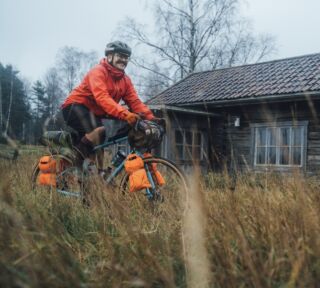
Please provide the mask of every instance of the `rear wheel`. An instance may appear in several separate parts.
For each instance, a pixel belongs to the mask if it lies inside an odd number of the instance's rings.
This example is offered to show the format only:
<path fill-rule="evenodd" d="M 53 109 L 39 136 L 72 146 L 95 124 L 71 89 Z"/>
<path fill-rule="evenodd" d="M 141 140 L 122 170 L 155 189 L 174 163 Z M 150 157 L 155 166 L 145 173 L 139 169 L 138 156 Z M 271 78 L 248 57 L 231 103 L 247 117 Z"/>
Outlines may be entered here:
<path fill-rule="evenodd" d="M 58 192 L 64 195 L 68 196 L 79 197 L 83 197 L 85 179 L 84 178 L 84 174 L 81 168 L 74 166 L 72 160 L 60 154 L 50 156 L 56 160 L 56 186 L 46 186 L 40 185 L 38 180 L 41 172 L 40 171 L 38 163 L 34 167 L 31 180 L 32 184 L 32 190 L 36 191 L 43 188 L 49 188 L 54 189 Z"/>
<path fill-rule="evenodd" d="M 135 192 L 129 192 L 129 175 L 125 174 L 121 181 L 118 196 L 122 202 L 128 202 L 129 209 L 132 213 L 136 213 L 136 211 L 145 211 L 148 215 L 139 219 L 141 225 L 149 229 L 155 228 L 161 221 L 165 221 L 168 223 L 180 225 L 186 203 L 187 191 L 187 182 L 185 177 L 181 170 L 171 161 L 161 158 L 152 158 L 144 158 L 145 167 L 151 170 L 152 165 L 156 164 L 156 170 L 160 172 L 165 182 L 163 185 L 159 185 L 154 173 L 150 173 L 155 186 L 154 188 L 146 189 Z"/>

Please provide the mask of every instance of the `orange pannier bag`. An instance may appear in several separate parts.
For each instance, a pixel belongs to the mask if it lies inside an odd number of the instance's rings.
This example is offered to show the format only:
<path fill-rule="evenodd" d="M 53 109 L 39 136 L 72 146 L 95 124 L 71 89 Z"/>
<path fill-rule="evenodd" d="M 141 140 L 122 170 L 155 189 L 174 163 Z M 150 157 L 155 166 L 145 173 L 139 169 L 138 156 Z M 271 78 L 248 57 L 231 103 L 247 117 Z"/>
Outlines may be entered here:
<path fill-rule="evenodd" d="M 157 164 L 155 163 L 151 163 L 151 165 L 148 165 L 149 168 L 152 174 L 154 175 L 158 185 L 161 186 L 165 184 L 165 180 L 162 175 L 157 169 Z M 150 153 L 145 153 L 143 154 L 144 158 L 152 157 L 152 154 Z"/>
<path fill-rule="evenodd" d="M 144 168 L 144 163 L 142 159 L 142 158 L 135 154 L 129 154 L 124 164 L 126 172 L 129 174 L 129 192 L 133 192 L 147 188 L 151 188 L 151 185 L 148 179 L 146 172 Z"/>
<path fill-rule="evenodd" d="M 56 187 L 56 160 L 54 159 L 50 156 L 44 156 L 40 158 L 38 166 L 40 171 L 38 179 L 38 183 L 39 185 L 50 186 Z"/>

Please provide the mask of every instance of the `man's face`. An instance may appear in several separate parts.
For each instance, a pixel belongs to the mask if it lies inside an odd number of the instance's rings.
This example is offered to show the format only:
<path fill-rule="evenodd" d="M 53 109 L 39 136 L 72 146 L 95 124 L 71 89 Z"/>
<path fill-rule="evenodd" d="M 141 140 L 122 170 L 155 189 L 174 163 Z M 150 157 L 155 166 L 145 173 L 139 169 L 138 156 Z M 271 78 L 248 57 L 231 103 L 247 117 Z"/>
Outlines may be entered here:
<path fill-rule="evenodd" d="M 125 69 L 127 65 L 129 60 L 129 56 L 124 54 L 119 53 L 115 53 L 112 55 L 113 54 L 108 55 L 108 62 L 112 64 L 113 66 L 120 70 L 125 70 Z"/>

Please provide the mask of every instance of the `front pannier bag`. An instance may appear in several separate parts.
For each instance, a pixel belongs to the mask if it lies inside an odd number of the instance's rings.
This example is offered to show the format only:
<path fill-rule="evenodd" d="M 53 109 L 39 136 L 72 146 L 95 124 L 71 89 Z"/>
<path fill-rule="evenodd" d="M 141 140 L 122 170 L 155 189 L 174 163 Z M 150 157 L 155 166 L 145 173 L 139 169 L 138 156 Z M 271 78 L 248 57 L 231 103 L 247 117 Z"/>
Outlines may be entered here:
<path fill-rule="evenodd" d="M 50 186 L 56 187 L 56 160 L 54 159 L 50 156 L 42 156 L 39 161 L 39 169 L 40 171 L 38 179 L 38 183 L 39 185 Z"/>
<path fill-rule="evenodd" d="M 151 188 L 151 185 L 148 179 L 146 172 L 144 168 L 144 163 L 141 157 L 136 154 L 129 154 L 125 162 L 125 169 L 126 171 L 129 175 L 129 192 L 133 192 L 147 188 Z"/>
<path fill-rule="evenodd" d="M 148 165 L 148 166 L 152 174 L 154 175 L 158 185 L 161 186 L 165 184 L 165 180 L 160 172 L 160 171 L 157 170 L 157 165 L 156 163 L 152 163 Z M 150 153 L 145 153 L 143 154 L 144 158 L 152 157 L 152 154 Z"/>

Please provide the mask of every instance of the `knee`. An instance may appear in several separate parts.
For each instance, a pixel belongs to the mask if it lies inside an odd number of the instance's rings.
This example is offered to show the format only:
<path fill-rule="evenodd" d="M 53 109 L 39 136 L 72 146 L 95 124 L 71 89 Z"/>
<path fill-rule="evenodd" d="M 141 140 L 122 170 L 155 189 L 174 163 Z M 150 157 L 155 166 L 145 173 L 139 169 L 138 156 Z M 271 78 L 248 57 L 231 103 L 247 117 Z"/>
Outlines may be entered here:
<path fill-rule="evenodd" d="M 103 127 L 99 127 L 95 129 L 97 133 L 99 139 L 99 143 L 105 142 L 104 141 L 106 136 L 106 132 L 105 127 L 101 126 Z"/>
<path fill-rule="evenodd" d="M 104 141 L 106 135 L 104 127 L 98 127 L 91 131 L 91 132 L 86 134 L 86 137 L 92 142 L 96 145 L 98 145 Z"/>

